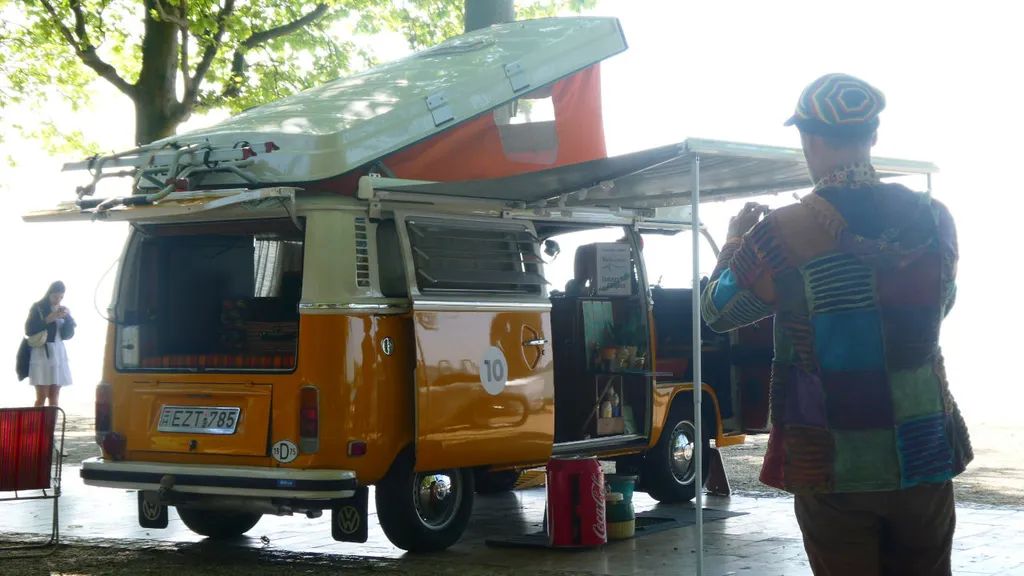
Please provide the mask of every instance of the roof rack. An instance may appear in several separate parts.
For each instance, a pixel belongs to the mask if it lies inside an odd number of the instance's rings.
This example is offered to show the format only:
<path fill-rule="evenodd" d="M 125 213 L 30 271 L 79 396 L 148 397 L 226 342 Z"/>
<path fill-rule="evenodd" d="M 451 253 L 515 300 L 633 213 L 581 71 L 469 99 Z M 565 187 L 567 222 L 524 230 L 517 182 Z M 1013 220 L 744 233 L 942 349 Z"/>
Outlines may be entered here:
<path fill-rule="evenodd" d="M 93 177 L 88 184 L 76 188 L 77 204 L 83 209 L 95 208 L 101 211 L 120 205 L 126 206 L 150 204 L 158 201 L 175 191 L 190 191 L 207 175 L 219 172 L 231 172 L 253 187 L 262 185 L 252 176 L 241 169 L 252 165 L 259 149 L 262 153 L 270 153 L 280 148 L 273 142 L 264 142 L 253 145 L 245 141 L 240 141 L 231 146 L 213 146 L 208 143 L 196 143 L 184 145 L 169 142 L 159 146 L 141 147 L 119 153 L 92 157 L 85 160 L 63 164 L 62 171 L 87 170 Z M 104 179 L 129 177 L 133 180 L 131 196 L 108 199 L 91 199 L 99 182 Z"/>

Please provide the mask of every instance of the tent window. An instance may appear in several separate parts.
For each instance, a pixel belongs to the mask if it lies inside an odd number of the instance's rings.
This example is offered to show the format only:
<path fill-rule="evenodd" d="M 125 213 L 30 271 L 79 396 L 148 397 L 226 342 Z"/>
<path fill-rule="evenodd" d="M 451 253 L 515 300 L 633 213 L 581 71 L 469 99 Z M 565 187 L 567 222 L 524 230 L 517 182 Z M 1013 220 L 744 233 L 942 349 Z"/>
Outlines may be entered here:
<path fill-rule="evenodd" d="M 408 221 L 407 226 L 416 272 L 417 286 L 421 292 L 473 292 L 515 294 L 541 294 L 542 287 L 548 283 L 540 274 L 536 238 L 525 226 L 490 222 L 476 222 L 418 219 Z"/>
<path fill-rule="evenodd" d="M 558 158 L 558 139 L 555 109 L 550 86 L 526 95 L 494 110 L 495 123 L 498 129 L 504 153 L 510 161 L 543 165 L 554 165 Z"/>

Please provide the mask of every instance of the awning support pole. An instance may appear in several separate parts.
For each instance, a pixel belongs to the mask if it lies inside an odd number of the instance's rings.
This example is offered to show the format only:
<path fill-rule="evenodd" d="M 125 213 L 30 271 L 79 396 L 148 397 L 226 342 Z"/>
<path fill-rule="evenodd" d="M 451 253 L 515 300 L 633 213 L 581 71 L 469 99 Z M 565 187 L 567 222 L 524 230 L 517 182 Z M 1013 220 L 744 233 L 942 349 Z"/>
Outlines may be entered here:
<path fill-rule="evenodd" d="M 701 358 L 702 344 L 701 340 L 700 283 L 701 278 L 699 257 L 700 251 L 699 185 L 700 181 L 699 173 L 700 161 L 699 154 L 693 152 L 691 165 L 692 181 L 691 210 L 692 234 L 693 295 L 692 302 L 692 335 L 693 349 L 692 354 L 693 384 L 694 388 L 693 397 L 695 440 L 694 458 L 695 474 L 694 480 L 695 492 L 696 548 L 696 576 L 703 576 L 703 522 L 702 505 L 703 501 L 702 468 L 702 448 L 703 444 L 702 431 L 702 389 Z"/>

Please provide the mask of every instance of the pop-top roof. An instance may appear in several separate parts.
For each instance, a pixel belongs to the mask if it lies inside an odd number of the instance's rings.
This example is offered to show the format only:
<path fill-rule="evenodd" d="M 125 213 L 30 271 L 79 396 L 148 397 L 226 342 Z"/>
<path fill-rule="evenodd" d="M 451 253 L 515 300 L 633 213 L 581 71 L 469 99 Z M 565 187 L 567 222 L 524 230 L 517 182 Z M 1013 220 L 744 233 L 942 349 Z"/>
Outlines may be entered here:
<path fill-rule="evenodd" d="M 466 34 L 367 71 L 344 78 L 248 110 L 209 127 L 173 136 L 146 146 L 145 151 L 164 146 L 200 143 L 227 148 L 239 143 L 273 143 L 277 150 L 264 154 L 261 144 L 253 166 L 244 169 L 263 185 L 317 181 L 344 174 L 439 133 L 624 51 L 627 47 L 618 19 L 603 17 L 576 17 L 517 21 Z M 209 177 L 210 185 L 239 183 L 226 173 Z"/>

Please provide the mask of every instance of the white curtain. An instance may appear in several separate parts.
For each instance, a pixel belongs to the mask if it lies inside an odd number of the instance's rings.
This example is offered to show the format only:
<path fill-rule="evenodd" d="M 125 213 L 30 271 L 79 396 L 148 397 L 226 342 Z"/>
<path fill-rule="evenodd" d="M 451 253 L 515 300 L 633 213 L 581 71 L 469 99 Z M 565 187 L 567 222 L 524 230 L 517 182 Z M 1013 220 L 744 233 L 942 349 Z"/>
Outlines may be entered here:
<path fill-rule="evenodd" d="M 302 259 L 302 243 L 271 240 L 256 240 L 254 254 L 254 297 L 279 297 L 282 277 L 287 272 L 301 271 Z"/>
<path fill-rule="evenodd" d="M 280 254 L 281 241 L 274 241 L 256 240 L 254 254 L 254 297 L 273 297 L 279 293 L 282 261 Z"/>

